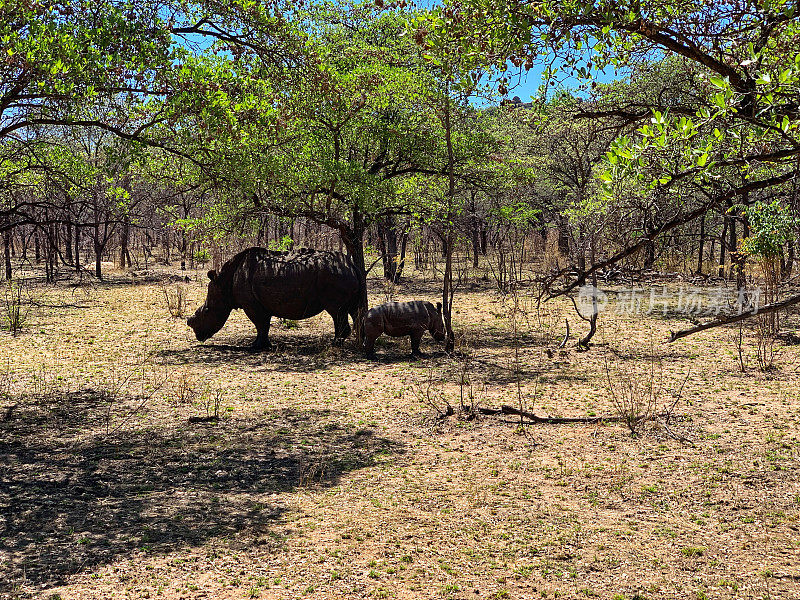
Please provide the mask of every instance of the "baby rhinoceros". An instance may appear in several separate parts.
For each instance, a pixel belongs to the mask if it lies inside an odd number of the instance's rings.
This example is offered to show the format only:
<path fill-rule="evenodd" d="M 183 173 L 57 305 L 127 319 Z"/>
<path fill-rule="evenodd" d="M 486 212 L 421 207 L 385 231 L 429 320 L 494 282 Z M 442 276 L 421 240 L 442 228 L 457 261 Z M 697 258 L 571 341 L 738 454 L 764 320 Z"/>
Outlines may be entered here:
<path fill-rule="evenodd" d="M 434 307 L 432 303 L 424 301 L 413 301 L 411 302 L 391 302 L 373 308 L 368 311 L 364 321 L 365 351 L 368 356 L 374 356 L 374 344 L 376 339 L 384 333 L 392 337 L 410 336 L 413 356 L 422 356 L 420 349 L 420 340 L 427 329 L 437 341 L 443 341 L 445 337 L 441 302 Z"/>

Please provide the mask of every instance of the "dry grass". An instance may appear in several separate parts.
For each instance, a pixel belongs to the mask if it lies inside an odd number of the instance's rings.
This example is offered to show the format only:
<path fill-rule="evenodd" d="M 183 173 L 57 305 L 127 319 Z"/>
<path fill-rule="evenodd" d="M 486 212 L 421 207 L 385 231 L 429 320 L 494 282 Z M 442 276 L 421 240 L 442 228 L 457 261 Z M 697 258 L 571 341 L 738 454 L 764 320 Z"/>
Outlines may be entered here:
<path fill-rule="evenodd" d="M 671 426 L 696 442 L 688 447 L 654 425 L 633 438 L 623 424 L 523 427 L 502 417 L 430 419 L 431 409 L 417 392 L 433 378 L 436 402 L 459 406 L 464 389 L 464 358 L 441 356 L 412 362 L 407 339 L 383 341 L 376 361 L 366 361 L 351 347 L 331 348 L 333 326 L 326 314 L 289 329 L 277 321 L 271 331 L 276 353 L 252 353 L 245 347 L 255 333 L 243 314 L 237 312 L 219 335 L 199 345 L 184 324 L 168 315 L 159 283 L 132 285 L 113 281 L 86 293 L 65 287 L 48 289 L 47 309 L 35 311 L 22 335 L 0 334 L 0 364 L 5 371 L 0 399 L 19 405 L 0 426 L 4 459 L 0 467 L 0 597 L 123 598 L 651 598 L 800 598 L 798 435 L 798 347 L 784 347 L 771 371 L 740 373 L 736 348 L 727 329 L 712 330 L 668 346 L 658 343 L 682 323 L 662 316 L 603 315 L 591 352 L 554 351 L 571 306 L 546 305 L 540 313 L 509 321 L 511 306 L 485 282 L 457 296 L 454 318 L 469 362 L 471 399 L 495 406 L 535 398 L 527 408 L 556 416 L 595 416 L 614 412 L 604 370 L 647 373 L 653 338 L 665 389 L 677 389 L 692 367 Z M 396 289 L 398 299 L 436 299 L 437 285 L 416 281 Z M 187 285 L 189 312 L 204 300 L 203 287 Z M 745 329 L 744 351 L 755 357 L 755 333 Z M 385 289 L 376 281 L 370 299 L 382 302 Z M 189 421 L 216 412 L 218 421 Z"/>

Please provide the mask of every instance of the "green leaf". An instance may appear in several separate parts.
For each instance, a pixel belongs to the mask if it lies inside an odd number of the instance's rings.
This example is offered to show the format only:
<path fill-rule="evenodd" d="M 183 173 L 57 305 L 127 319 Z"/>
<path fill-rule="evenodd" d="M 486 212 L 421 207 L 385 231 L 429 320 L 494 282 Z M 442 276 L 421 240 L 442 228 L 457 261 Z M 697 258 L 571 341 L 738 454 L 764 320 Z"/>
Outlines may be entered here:
<path fill-rule="evenodd" d="M 709 81 L 715 86 L 721 89 L 726 89 L 730 86 L 727 78 L 723 78 L 718 76 L 710 76 Z"/>

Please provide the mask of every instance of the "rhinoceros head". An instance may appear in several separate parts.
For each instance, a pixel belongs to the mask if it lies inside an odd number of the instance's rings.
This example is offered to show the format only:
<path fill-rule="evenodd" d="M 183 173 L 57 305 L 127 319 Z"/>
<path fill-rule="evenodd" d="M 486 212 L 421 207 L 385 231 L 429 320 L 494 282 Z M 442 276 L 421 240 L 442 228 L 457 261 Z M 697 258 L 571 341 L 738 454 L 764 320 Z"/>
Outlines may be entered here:
<path fill-rule="evenodd" d="M 225 323 L 232 309 L 226 298 L 222 288 L 218 283 L 216 270 L 208 271 L 209 282 L 206 301 L 193 315 L 187 319 L 187 324 L 193 329 L 198 341 L 204 341 L 208 339 L 221 329 Z"/>
<path fill-rule="evenodd" d="M 442 304 L 437 302 L 435 314 L 429 315 L 431 316 L 429 331 L 435 340 L 440 342 L 445 339 L 445 330 L 442 315 Z"/>

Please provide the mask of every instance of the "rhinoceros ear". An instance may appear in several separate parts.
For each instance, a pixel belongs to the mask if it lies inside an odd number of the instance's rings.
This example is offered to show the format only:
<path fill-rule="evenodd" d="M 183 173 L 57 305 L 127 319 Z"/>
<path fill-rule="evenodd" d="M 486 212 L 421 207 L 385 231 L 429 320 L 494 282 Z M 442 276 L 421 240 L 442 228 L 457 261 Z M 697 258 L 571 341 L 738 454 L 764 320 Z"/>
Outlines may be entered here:
<path fill-rule="evenodd" d="M 209 280 L 213 282 L 216 278 L 217 277 L 217 273 L 215 270 L 211 270 L 207 273 Z"/>
<path fill-rule="evenodd" d="M 442 311 L 442 304 L 441 302 L 437 302 L 436 306 L 437 312 L 441 313 Z"/>

